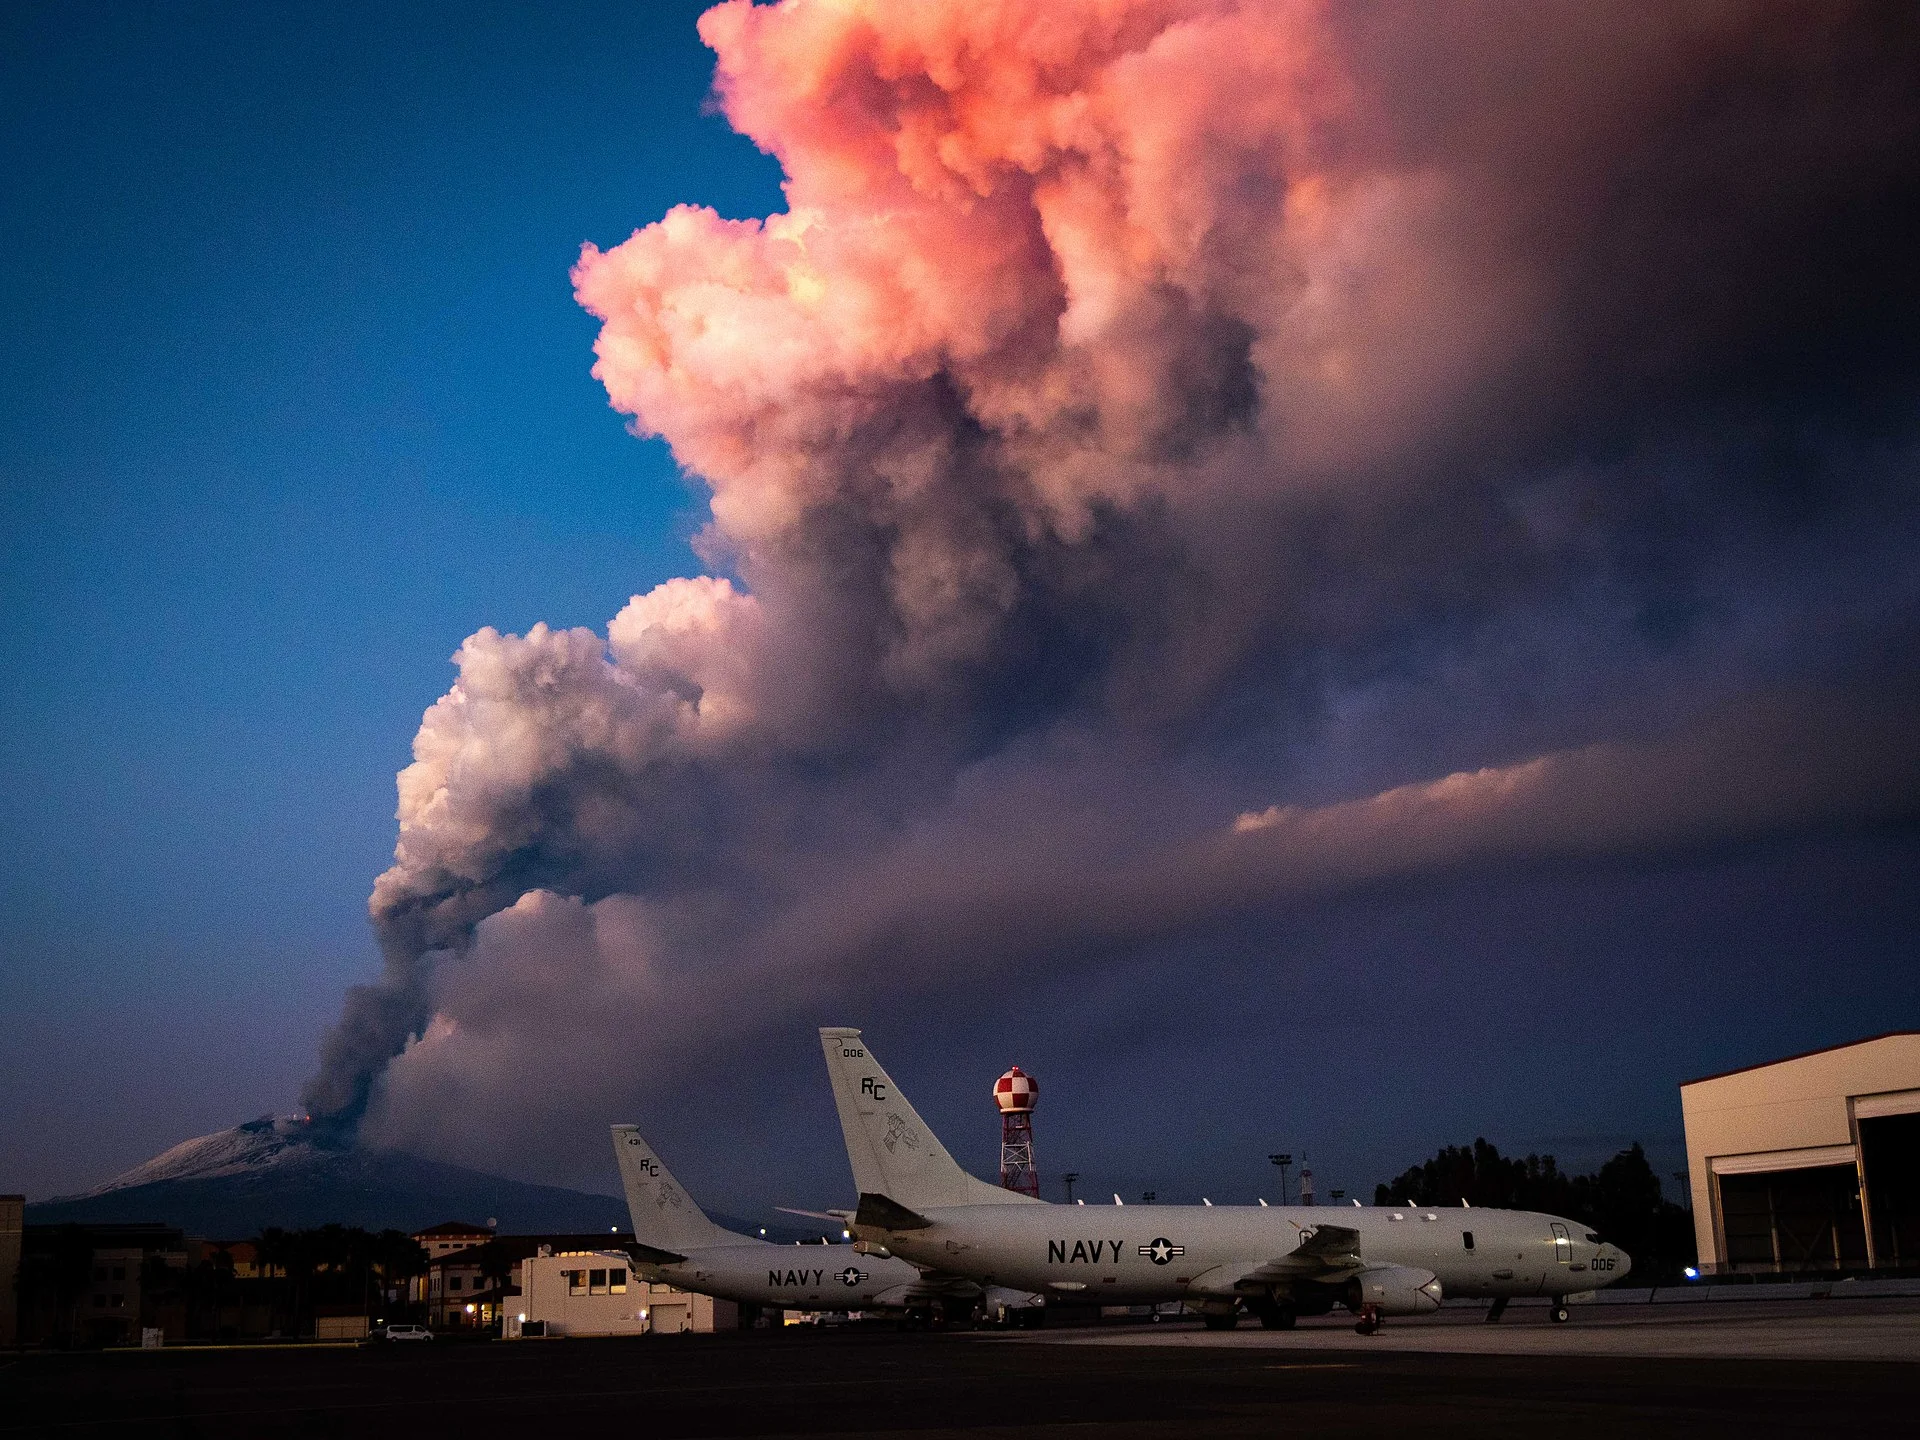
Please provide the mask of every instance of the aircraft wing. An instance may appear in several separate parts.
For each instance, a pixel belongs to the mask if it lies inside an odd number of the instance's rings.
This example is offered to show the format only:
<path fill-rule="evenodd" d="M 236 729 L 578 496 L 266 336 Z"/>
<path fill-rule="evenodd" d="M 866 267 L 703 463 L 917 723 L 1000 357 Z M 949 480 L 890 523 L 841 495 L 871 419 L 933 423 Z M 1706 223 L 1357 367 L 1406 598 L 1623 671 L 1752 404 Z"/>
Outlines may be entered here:
<path fill-rule="evenodd" d="M 783 1206 L 773 1207 L 780 1212 L 809 1218 L 834 1221 L 844 1225 L 850 1223 L 856 1212 L 842 1209 L 819 1211 Z"/>
<path fill-rule="evenodd" d="M 1293 1280 L 1334 1280 L 1343 1278 L 1363 1266 L 1359 1232 L 1351 1227 L 1322 1224 L 1303 1229 L 1301 1242 L 1291 1252 L 1253 1267 L 1239 1278 L 1237 1286 L 1251 1287 Z"/>
<path fill-rule="evenodd" d="M 1036 1293 L 1012 1290 L 1001 1286 L 985 1285 L 939 1269 L 922 1268 L 918 1279 L 884 1294 L 879 1298 L 886 1304 L 907 1307 L 932 1303 L 985 1300 L 989 1304 L 1018 1309 L 1044 1304 L 1044 1297 Z"/>
<path fill-rule="evenodd" d="M 908 1303 L 944 1300 L 976 1299 L 983 1291 L 979 1284 L 948 1272 L 933 1270 L 922 1270 L 919 1278 L 904 1287 L 900 1303 Z"/>
<path fill-rule="evenodd" d="M 1310 1257 L 1326 1262 L 1334 1262 L 1340 1267 L 1361 1263 L 1359 1254 L 1360 1236 L 1358 1230 L 1350 1227 L 1322 1224 L 1304 1232 L 1301 1242 L 1291 1254 L 1302 1257 Z"/>

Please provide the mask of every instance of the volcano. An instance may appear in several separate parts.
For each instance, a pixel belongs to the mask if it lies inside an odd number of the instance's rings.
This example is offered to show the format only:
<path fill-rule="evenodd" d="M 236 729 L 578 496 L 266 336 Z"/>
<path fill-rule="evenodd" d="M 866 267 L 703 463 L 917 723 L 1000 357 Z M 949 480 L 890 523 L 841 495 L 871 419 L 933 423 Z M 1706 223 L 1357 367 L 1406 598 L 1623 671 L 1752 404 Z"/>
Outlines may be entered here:
<path fill-rule="evenodd" d="M 495 1223 L 505 1233 L 580 1233 L 629 1227 L 625 1201 L 615 1197 L 522 1182 L 397 1151 L 362 1148 L 345 1135 L 301 1117 L 263 1117 L 181 1143 L 85 1193 L 29 1204 L 26 1219 L 32 1224 L 162 1222 L 208 1238 L 241 1238 L 268 1227 L 309 1228 L 329 1223 L 410 1232 L 450 1219 Z"/>

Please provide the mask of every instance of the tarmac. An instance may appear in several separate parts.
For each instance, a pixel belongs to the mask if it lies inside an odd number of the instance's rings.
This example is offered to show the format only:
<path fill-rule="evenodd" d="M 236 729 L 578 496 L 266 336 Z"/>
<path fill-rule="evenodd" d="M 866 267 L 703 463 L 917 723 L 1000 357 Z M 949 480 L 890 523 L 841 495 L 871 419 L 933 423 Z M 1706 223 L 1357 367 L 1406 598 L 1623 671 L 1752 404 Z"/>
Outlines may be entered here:
<path fill-rule="evenodd" d="M 1187 1320 L 1115 1330 L 1024 1332 L 1021 1338 L 1051 1344 L 1194 1348 L 1245 1348 L 1314 1354 L 1401 1352 L 1467 1355 L 1834 1360 L 1920 1363 L 1920 1301 L 1895 1299 L 1837 1300 L 1829 1299 L 1683 1305 L 1586 1305 L 1573 1307 L 1573 1318 L 1565 1323 L 1551 1323 L 1544 1307 L 1511 1306 L 1499 1323 L 1486 1323 L 1483 1307 L 1449 1308 L 1431 1316 L 1390 1320 L 1374 1336 L 1358 1335 L 1347 1313 L 1302 1319 L 1292 1331 L 1266 1331 L 1247 1319 L 1234 1331 L 1210 1332 Z"/>
<path fill-rule="evenodd" d="M 1060 1331 L 905 1334 L 878 1327 L 605 1340 L 457 1341 L 335 1349 L 272 1347 L 0 1356 L 0 1440 L 126 1435 L 181 1440 L 330 1437 L 644 1434 L 650 1440 L 721 1436 L 1008 1437 L 1367 1436 L 1756 1436 L 1860 1433 L 1920 1437 L 1920 1301 L 1821 1301 L 1747 1305 L 1583 1307 L 1566 1326 L 1516 1306 L 1498 1326 L 1456 1309 L 1363 1337 L 1332 1316 L 1286 1331 L 1207 1332 L 1192 1321 Z"/>

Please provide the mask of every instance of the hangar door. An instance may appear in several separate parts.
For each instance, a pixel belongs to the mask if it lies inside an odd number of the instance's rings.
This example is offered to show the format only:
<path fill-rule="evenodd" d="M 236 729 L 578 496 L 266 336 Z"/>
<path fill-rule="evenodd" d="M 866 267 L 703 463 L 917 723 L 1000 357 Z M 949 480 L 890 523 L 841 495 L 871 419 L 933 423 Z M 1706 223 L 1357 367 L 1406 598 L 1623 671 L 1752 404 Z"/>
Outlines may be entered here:
<path fill-rule="evenodd" d="M 1911 1268 L 1920 1265 L 1920 1113 L 1879 1113 L 1908 1098 L 1904 1096 L 1856 1100 L 1855 1111 L 1872 1225 L 1874 1265 L 1880 1268 Z M 1920 1094 L 1909 1093 L 1911 1110 L 1920 1110 Z"/>
<path fill-rule="evenodd" d="M 691 1329 L 690 1309 L 688 1303 L 674 1303 L 670 1304 L 656 1303 L 650 1308 L 648 1328 L 650 1333 L 678 1334 Z"/>
<path fill-rule="evenodd" d="M 1715 1160 L 1716 1181 L 1726 1264 L 1738 1270 L 1779 1272 L 1818 1271 L 1866 1267 L 1868 1260 L 1857 1168 L 1851 1161 L 1777 1169 L 1750 1169 Z"/>

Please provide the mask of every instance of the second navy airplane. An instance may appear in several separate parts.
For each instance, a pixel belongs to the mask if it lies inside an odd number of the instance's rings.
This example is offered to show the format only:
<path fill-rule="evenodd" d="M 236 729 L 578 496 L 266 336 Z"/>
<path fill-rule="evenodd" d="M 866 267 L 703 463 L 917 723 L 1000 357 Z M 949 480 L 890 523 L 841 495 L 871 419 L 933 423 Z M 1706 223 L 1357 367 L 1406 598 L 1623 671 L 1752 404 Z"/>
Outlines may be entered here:
<path fill-rule="evenodd" d="M 1435 1311 L 1444 1297 L 1490 1298 L 1494 1319 L 1512 1296 L 1549 1296 L 1555 1321 L 1568 1319 L 1565 1296 L 1610 1284 L 1628 1274 L 1630 1257 L 1579 1222 L 1534 1212 L 1402 1205 L 1373 1208 L 1196 1206 L 1059 1206 L 1009 1192 L 964 1173 L 852 1028 L 822 1028 L 821 1039 L 860 1201 L 850 1229 L 869 1246 L 991 1286 L 1009 1286 L 1071 1303 L 1134 1304 L 1185 1301 L 1213 1328 L 1231 1328 L 1243 1304 L 1271 1328 L 1290 1328 L 1298 1314 L 1322 1314 L 1343 1303 L 1359 1316 L 1358 1330 L 1371 1334 L 1385 1317 Z"/>
<path fill-rule="evenodd" d="M 993 1291 L 949 1272 L 923 1273 L 923 1267 L 902 1259 L 858 1253 L 853 1246 L 783 1245 L 726 1230 L 712 1221 L 677 1182 L 635 1126 L 616 1124 L 610 1129 L 637 1242 L 631 1248 L 637 1272 L 650 1280 L 744 1304 L 796 1310 L 896 1312 L 910 1319 L 969 1315 L 981 1303 L 1004 1308 L 1032 1306 L 1037 1298 Z"/>

